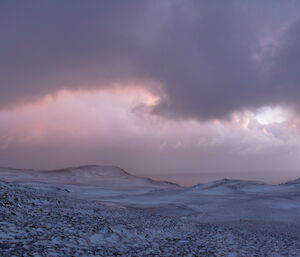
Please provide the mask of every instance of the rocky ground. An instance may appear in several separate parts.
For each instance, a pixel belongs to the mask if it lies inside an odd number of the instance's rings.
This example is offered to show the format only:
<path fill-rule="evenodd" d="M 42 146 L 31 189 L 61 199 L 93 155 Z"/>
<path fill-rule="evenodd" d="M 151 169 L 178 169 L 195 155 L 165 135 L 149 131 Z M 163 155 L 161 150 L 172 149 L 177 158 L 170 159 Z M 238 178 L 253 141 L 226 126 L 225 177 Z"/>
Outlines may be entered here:
<path fill-rule="evenodd" d="M 159 208 L 155 210 L 105 206 L 95 201 L 81 200 L 74 198 L 67 192 L 63 190 L 41 190 L 4 182 L 0 182 L 0 256 L 121 256 L 242 256 L 300 256 L 300 226 L 271 222 L 248 221 L 244 220 L 224 223 L 202 223 L 196 218 L 191 218 L 166 212 L 160 212 Z"/>

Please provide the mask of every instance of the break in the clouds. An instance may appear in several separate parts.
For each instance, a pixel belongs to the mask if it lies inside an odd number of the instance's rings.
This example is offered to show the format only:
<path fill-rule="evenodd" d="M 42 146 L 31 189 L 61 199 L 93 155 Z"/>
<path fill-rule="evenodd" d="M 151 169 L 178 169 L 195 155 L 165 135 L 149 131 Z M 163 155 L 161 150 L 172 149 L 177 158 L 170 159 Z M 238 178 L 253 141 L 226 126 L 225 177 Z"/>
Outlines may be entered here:
<path fill-rule="evenodd" d="M 299 84 L 300 6 L 299 1 L 210 1 L 167 1 L 90 1 L 86 3 L 79 1 L 0 1 L 0 108 L 8 108 L 18 104 L 32 101 L 49 94 L 54 94 L 62 89 L 81 90 L 112 86 L 117 83 L 125 87 L 133 84 L 146 87 L 161 99 L 152 109 L 153 113 L 173 118 L 190 118 L 203 119 L 228 118 L 232 112 L 270 105 L 283 105 L 299 109 L 300 88 Z"/>

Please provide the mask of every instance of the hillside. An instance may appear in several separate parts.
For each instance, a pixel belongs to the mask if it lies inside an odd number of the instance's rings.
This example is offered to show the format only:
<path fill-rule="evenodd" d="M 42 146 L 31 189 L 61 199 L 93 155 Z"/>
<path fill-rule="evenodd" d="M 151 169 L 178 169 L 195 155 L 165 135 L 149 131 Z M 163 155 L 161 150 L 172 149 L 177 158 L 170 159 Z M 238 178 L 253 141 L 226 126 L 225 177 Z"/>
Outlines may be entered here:
<path fill-rule="evenodd" d="M 97 198 L 98 194 L 102 195 L 111 196 L 128 194 L 145 193 L 154 190 L 176 189 L 181 187 L 178 185 L 173 183 L 155 180 L 148 178 L 135 176 L 118 167 L 112 166 L 87 165 L 83 166 L 52 170 L 28 170 L 5 168 L 0 168 L 0 179 L 8 182 L 12 182 L 37 188 L 52 188 L 63 189 L 76 194 L 82 197 Z"/>
<path fill-rule="evenodd" d="M 258 256 L 300 256 L 300 229 L 299 224 L 289 224 L 269 221 L 251 220 L 239 220 L 228 222 L 208 223 L 201 220 L 201 212 L 192 214 L 183 213 L 169 205 L 157 208 L 137 208 L 111 207 L 105 206 L 96 201 L 81 200 L 64 191 L 35 189 L 11 183 L 0 182 L 0 218 L 1 222 L 0 231 L 0 256 L 47 256 L 51 257 L 64 256 L 184 256 L 237 256 L 241 257 Z M 166 209 L 172 209 L 172 213 L 165 212 Z"/>

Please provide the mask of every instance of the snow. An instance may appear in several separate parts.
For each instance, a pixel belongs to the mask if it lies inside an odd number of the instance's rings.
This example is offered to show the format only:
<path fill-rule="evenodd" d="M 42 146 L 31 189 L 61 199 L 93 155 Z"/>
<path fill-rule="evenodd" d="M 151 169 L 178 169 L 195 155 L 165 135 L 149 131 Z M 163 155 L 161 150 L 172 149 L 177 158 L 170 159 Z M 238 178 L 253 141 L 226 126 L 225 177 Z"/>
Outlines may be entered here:
<path fill-rule="evenodd" d="M 177 188 L 181 187 L 173 183 L 157 181 L 152 179 L 134 176 L 129 174 L 119 167 L 109 166 L 88 165 L 86 166 L 82 166 L 57 170 L 40 171 L 36 170 L 18 170 L 14 169 L 0 168 L 0 179 L 10 182 L 15 182 L 20 184 L 42 189 L 45 188 L 56 188 L 57 190 L 62 189 L 70 191 L 74 193 L 93 196 L 98 194 L 115 195 L 136 193 L 137 191 L 141 192 L 148 192 L 152 190 Z"/>
<path fill-rule="evenodd" d="M 270 185 L 257 181 L 249 181 L 225 179 L 187 188 L 165 182 L 161 182 L 134 176 L 117 167 L 101 166 L 83 166 L 74 168 L 52 171 L 17 170 L 4 168 L 0 168 L 0 178 L 9 182 L 0 181 L 0 256 L 242 256 L 300 256 L 300 189 L 298 180 L 278 185 Z"/>

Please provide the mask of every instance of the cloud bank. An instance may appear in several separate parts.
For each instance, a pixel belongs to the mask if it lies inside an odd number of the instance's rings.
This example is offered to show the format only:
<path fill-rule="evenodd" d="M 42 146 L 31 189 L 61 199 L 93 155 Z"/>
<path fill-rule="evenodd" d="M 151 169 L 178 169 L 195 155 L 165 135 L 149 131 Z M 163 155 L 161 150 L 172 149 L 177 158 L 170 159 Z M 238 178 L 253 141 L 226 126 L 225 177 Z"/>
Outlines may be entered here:
<path fill-rule="evenodd" d="M 135 174 L 166 179 L 179 183 L 189 185 L 226 177 L 254 179 L 261 179 L 270 182 L 278 182 L 296 177 L 299 164 L 300 144 L 299 131 L 295 128 L 299 127 L 299 121 L 291 117 L 282 118 L 278 110 L 263 110 L 257 114 L 251 113 L 236 113 L 230 122 L 221 122 L 217 121 L 202 123 L 192 120 L 188 121 L 170 120 L 138 110 L 132 111 L 134 106 L 149 103 L 152 98 L 146 90 L 138 90 L 112 92 L 109 90 L 96 92 L 60 92 L 56 98 L 49 96 L 38 102 L 6 111 L 0 111 L 0 165 L 25 168 L 51 169 L 86 164 L 97 164 L 118 165 Z"/>

